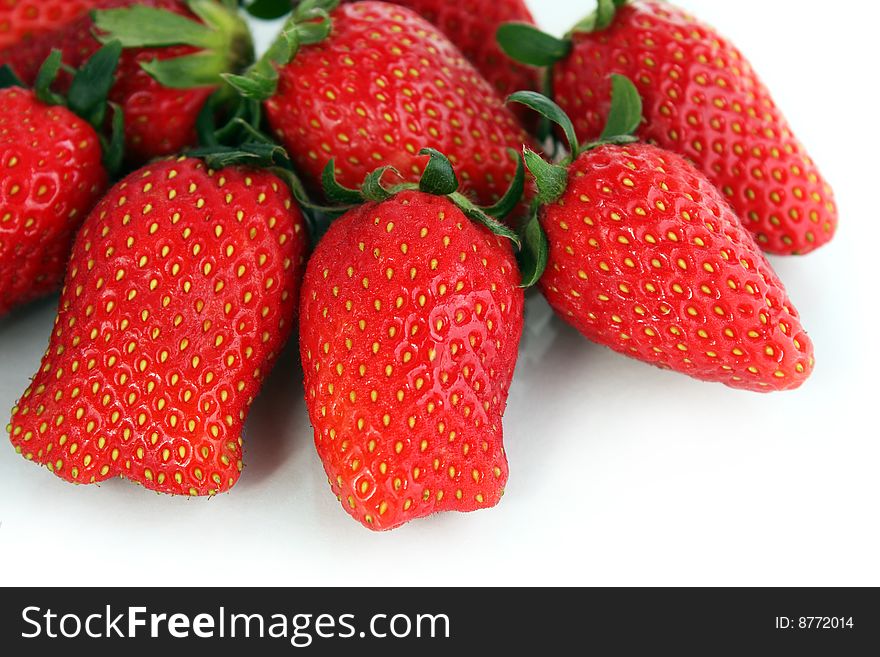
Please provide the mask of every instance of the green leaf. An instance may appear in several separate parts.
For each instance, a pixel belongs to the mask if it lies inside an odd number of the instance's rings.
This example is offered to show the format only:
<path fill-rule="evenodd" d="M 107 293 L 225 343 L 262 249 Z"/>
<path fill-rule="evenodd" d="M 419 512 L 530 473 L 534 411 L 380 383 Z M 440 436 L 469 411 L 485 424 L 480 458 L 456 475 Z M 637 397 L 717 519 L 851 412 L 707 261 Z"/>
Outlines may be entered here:
<path fill-rule="evenodd" d="M 567 188 L 568 182 L 568 171 L 566 167 L 549 163 L 532 150 L 525 148 L 524 153 L 526 165 L 535 179 L 538 190 L 537 202 L 542 205 L 555 202 L 563 195 Z"/>
<path fill-rule="evenodd" d="M 76 114 L 87 121 L 98 130 L 102 130 L 107 108 L 107 97 L 115 81 L 115 75 L 122 52 L 122 45 L 117 39 L 103 46 L 75 73 L 68 92 L 68 107 Z"/>
<path fill-rule="evenodd" d="M 251 100 L 264 101 L 271 97 L 277 89 L 278 79 L 277 67 L 284 66 L 294 58 L 301 44 L 295 15 L 289 18 L 277 37 L 259 60 L 242 75 L 227 74 L 222 77 L 243 97 Z"/>
<path fill-rule="evenodd" d="M 62 65 L 62 55 L 61 51 L 57 49 L 53 49 L 40 68 L 35 81 L 34 89 L 39 100 L 50 105 L 65 105 L 66 101 L 63 97 L 51 91 L 51 87 L 57 77 Z"/>
<path fill-rule="evenodd" d="M 103 157 L 103 163 L 105 168 L 111 177 L 115 177 L 117 173 L 121 170 L 124 158 L 125 148 L 125 134 L 124 113 L 121 107 L 115 104 L 110 104 L 109 106 L 112 112 L 110 138 L 109 142 L 102 137 Z"/>
<path fill-rule="evenodd" d="M 298 24 L 296 29 L 301 44 L 307 45 L 320 43 L 329 37 L 332 27 L 332 23 L 328 14 L 322 10 L 317 10 L 315 18 Z"/>
<path fill-rule="evenodd" d="M 98 39 L 105 42 L 115 39 L 120 40 L 125 48 L 140 47 L 160 47 L 176 45 L 188 45 L 200 48 L 223 47 L 223 43 L 218 41 L 218 33 L 203 24 L 191 19 L 169 11 L 141 5 L 134 5 L 130 7 L 93 11 L 92 14 L 95 25 L 99 30 Z"/>
<path fill-rule="evenodd" d="M 520 246 L 520 242 L 519 235 L 511 228 L 491 217 L 482 209 L 461 193 L 457 192 L 449 196 L 450 198 L 462 211 L 468 218 L 485 227 L 493 233 L 511 240 L 518 249 Z"/>
<path fill-rule="evenodd" d="M 582 20 L 577 23 L 571 32 L 579 32 L 590 33 L 605 30 L 613 23 L 617 10 L 628 2 L 628 0 L 598 0 L 597 10 L 592 13 Z"/>
<path fill-rule="evenodd" d="M 570 40 L 558 39 L 537 29 L 534 25 L 523 23 L 506 23 L 499 27 L 496 34 L 496 38 L 501 49 L 510 57 L 519 62 L 537 67 L 551 66 L 567 56 L 571 52 L 572 44 Z"/>
<path fill-rule="evenodd" d="M 458 191 L 459 183 L 451 163 L 445 155 L 432 148 L 423 148 L 418 155 L 426 155 L 430 157 L 429 161 L 424 170 L 419 185 L 420 191 L 439 196 L 446 196 Z"/>
<path fill-rule="evenodd" d="M 483 209 L 487 214 L 497 219 L 502 220 L 508 216 L 516 207 L 522 199 L 525 188 L 525 166 L 522 158 L 513 148 L 507 148 L 508 154 L 517 162 L 517 168 L 513 179 L 504 196 L 494 205 Z"/>
<path fill-rule="evenodd" d="M 151 62 L 143 67 L 163 85 L 174 88 L 186 88 L 219 85 L 221 74 L 228 72 L 237 73 L 254 61 L 253 41 L 246 23 L 235 11 L 230 11 L 226 5 L 215 0 L 187 0 L 187 5 L 198 19 L 193 19 L 167 10 L 139 5 L 92 12 L 98 38 L 106 43 L 114 39 L 120 40 L 125 48 L 164 47 L 175 45 L 189 45 L 203 52 L 175 59 Z"/>
<path fill-rule="evenodd" d="M 596 19 L 596 30 L 602 30 L 607 29 L 613 21 L 616 13 L 616 7 L 613 0 L 598 0 Z"/>
<path fill-rule="evenodd" d="M 141 63 L 141 67 L 152 77 L 168 88 L 183 89 L 201 87 L 218 86 L 226 73 L 226 62 L 222 55 L 209 51 L 204 51 L 169 59 L 155 59 Z"/>
<path fill-rule="evenodd" d="M 382 185 L 382 177 L 389 171 L 400 177 L 399 171 L 393 167 L 389 166 L 383 166 L 367 175 L 362 188 L 363 197 L 367 200 L 376 202 L 380 202 L 386 200 L 394 194 Z"/>
<path fill-rule="evenodd" d="M 579 150 L 575 128 L 567 114 L 554 102 L 540 93 L 532 91 L 518 91 L 507 98 L 507 103 L 514 102 L 523 104 L 561 127 L 566 137 L 573 159 L 577 157 Z"/>
<path fill-rule="evenodd" d="M 260 101 L 267 99 L 273 95 L 277 85 L 277 74 L 272 78 L 256 75 L 252 73 L 246 75 L 223 74 L 221 77 L 241 95 L 245 98 Z"/>
<path fill-rule="evenodd" d="M 295 13 L 302 19 L 307 19 L 315 16 L 315 12 L 323 12 L 328 13 L 337 8 L 340 4 L 340 0 L 292 0 L 296 7 Z"/>
<path fill-rule="evenodd" d="M 531 287 L 538 283 L 547 267 L 549 255 L 549 243 L 538 216 L 538 203 L 533 203 L 531 216 L 522 232 L 522 239 L 523 247 L 519 254 L 520 269 L 522 274 L 522 281 L 521 286 L 525 288 Z"/>
<path fill-rule="evenodd" d="M 245 9 L 247 13 L 256 18 L 264 20 L 273 20 L 286 15 L 291 12 L 293 8 L 291 0 L 255 0 L 245 5 Z"/>
<path fill-rule="evenodd" d="M 307 0 L 299 4 L 285 23 L 278 36 L 259 60 L 243 75 L 225 78 L 240 95 L 253 100 L 266 100 L 274 94 L 277 87 L 278 79 L 277 68 L 285 65 L 293 59 L 302 45 L 314 44 L 324 40 L 329 36 L 331 29 L 330 11 L 338 5 L 338 0 Z"/>
<path fill-rule="evenodd" d="M 343 205 L 352 205 L 364 203 L 364 196 L 361 191 L 348 188 L 339 183 L 336 174 L 335 159 L 331 159 L 325 167 L 322 173 L 322 186 L 326 197 L 331 203 Z"/>
<path fill-rule="evenodd" d="M 270 46 L 262 58 L 254 67 L 257 72 L 266 75 L 269 70 L 274 71 L 275 66 L 282 66 L 290 62 L 296 54 L 301 44 L 299 34 L 295 25 L 291 26 L 286 26 L 280 32 L 278 37 Z"/>
<path fill-rule="evenodd" d="M 265 168 L 278 165 L 289 165 L 289 159 L 284 149 L 275 144 L 247 143 L 237 147 L 209 147 L 194 149 L 188 152 L 188 155 L 202 159 L 214 170 L 219 170 L 225 167 L 238 165 Z"/>
<path fill-rule="evenodd" d="M 601 136 L 602 140 L 632 135 L 640 125 L 642 120 L 643 104 L 638 91 L 633 83 L 625 76 L 612 74 L 612 99 L 608 119 L 604 130 Z"/>
<path fill-rule="evenodd" d="M 0 89 L 3 89 L 11 87 L 20 87 L 25 88 L 26 86 L 9 65 L 3 65 L 0 69 Z"/>

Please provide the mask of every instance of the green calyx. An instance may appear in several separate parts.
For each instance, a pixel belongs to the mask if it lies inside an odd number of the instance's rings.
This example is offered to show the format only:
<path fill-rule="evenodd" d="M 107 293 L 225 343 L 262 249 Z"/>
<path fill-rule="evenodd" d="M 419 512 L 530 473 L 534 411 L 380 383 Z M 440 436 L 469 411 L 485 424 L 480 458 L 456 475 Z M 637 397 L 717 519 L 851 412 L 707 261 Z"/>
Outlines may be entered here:
<path fill-rule="evenodd" d="M 286 65 L 293 60 L 302 46 L 321 42 L 329 36 L 332 26 L 329 13 L 338 6 L 340 0 L 306 0 L 297 5 L 288 18 L 275 41 L 271 44 L 266 53 L 243 74 L 227 74 L 222 77 L 243 97 L 250 100 L 263 101 L 274 95 L 278 84 L 278 67 Z"/>
<path fill-rule="evenodd" d="M 185 155 L 201 159 L 212 169 L 216 171 L 232 166 L 241 166 L 266 170 L 279 177 L 287 184 L 306 219 L 311 234 L 314 240 L 325 231 L 331 221 L 343 213 L 344 209 L 320 205 L 313 202 L 301 181 L 294 171 L 293 166 L 288 154 L 282 147 L 261 135 L 255 134 L 245 142 L 235 146 L 226 146 L 218 144 L 188 150 Z"/>
<path fill-rule="evenodd" d="M 523 249 L 520 255 L 520 265 L 525 286 L 533 285 L 540 279 L 547 265 L 549 250 L 548 240 L 541 226 L 539 218 L 540 207 L 557 202 L 567 190 L 569 178 L 569 166 L 584 152 L 609 144 L 625 144 L 637 141 L 633 134 L 642 122 L 642 101 L 636 88 L 627 77 L 612 74 L 612 96 L 611 107 L 605 128 L 599 140 L 583 145 L 578 144 L 575 128 L 569 116 L 554 102 L 542 94 L 530 90 L 513 93 L 506 101 L 522 104 L 537 112 L 546 120 L 559 126 L 568 144 L 570 155 L 558 163 L 549 162 L 526 146 L 523 150 L 525 163 L 536 183 L 538 194 L 532 204 L 530 217 L 523 227 L 522 236 Z"/>
<path fill-rule="evenodd" d="M 638 91 L 632 82 L 624 76 L 612 74 L 611 79 L 612 88 L 611 105 L 606 125 L 599 140 L 583 145 L 579 144 L 574 126 L 570 118 L 559 105 L 542 94 L 532 91 L 522 91 L 512 94 L 506 101 L 522 104 L 537 112 L 545 119 L 559 126 L 566 139 L 570 155 L 559 164 L 550 163 L 529 148 L 524 148 L 525 164 L 535 178 L 538 189 L 538 202 L 542 204 L 553 203 L 563 194 L 567 186 L 567 167 L 582 153 L 606 144 L 624 144 L 636 141 L 634 134 L 642 120 L 643 105 Z"/>
<path fill-rule="evenodd" d="M 597 9 L 585 18 L 576 24 L 571 33 L 581 32 L 588 33 L 602 31 L 611 26 L 618 10 L 629 1 L 627 0 L 598 0 Z"/>
<path fill-rule="evenodd" d="M 124 150 L 124 119 L 122 109 L 108 101 L 108 95 L 114 83 L 116 72 L 123 47 L 119 41 L 111 41 L 102 47 L 77 70 L 72 70 L 63 64 L 61 51 L 53 50 L 42 65 L 35 80 L 34 92 L 39 101 L 47 105 L 65 107 L 92 126 L 100 138 L 104 159 L 104 166 L 111 175 L 117 173 L 122 165 Z M 0 70 L 0 88 L 26 87 L 9 66 L 2 66 Z M 62 70 L 72 74 L 72 79 L 66 95 L 57 93 L 51 89 Z M 108 111 L 112 111 L 109 136 L 104 135 Z"/>
<path fill-rule="evenodd" d="M 510 148 L 509 153 L 518 163 L 517 171 L 509 188 L 501 200 L 491 207 L 480 207 L 459 191 L 459 182 L 452 165 L 447 157 L 435 149 L 425 148 L 419 154 L 430 157 L 419 183 L 400 183 L 389 186 L 382 181 L 389 172 L 399 178 L 401 174 L 391 166 L 383 166 L 368 175 L 360 189 L 350 189 L 340 184 L 336 177 L 335 161 L 331 160 L 324 169 L 322 180 L 325 194 L 332 203 L 344 206 L 339 210 L 344 211 L 366 202 L 382 202 L 403 191 L 416 190 L 433 195 L 446 197 L 461 209 L 464 214 L 493 233 L 509 239 L 520 249 L 521 245 L 519 234 L 499 221 L 510 214 L 522 198 L 525 181 L 525 169 L 521 158 Z"/>
<path fill-rule="evenodd" d="M 97 38 L 103 42 L 119 40 L 125 48 L 152 48 L 176 46 L 189 46 L 199 49 L 196 53 L 163 60 L 155 59 L 141 64 L 142 68 L 164 86 L 181 89 L 221 85 L 225 74 L 241 72 L 254 61 L 253 43 L 247 24 L 237 12 L 234 3 L 211 0 L 187 0 L 187 6 L 199 20 L 194 19 L 163 9 L 138 5 L 122 8 L 92 11 L 92 15 L 97 31 Z"/>

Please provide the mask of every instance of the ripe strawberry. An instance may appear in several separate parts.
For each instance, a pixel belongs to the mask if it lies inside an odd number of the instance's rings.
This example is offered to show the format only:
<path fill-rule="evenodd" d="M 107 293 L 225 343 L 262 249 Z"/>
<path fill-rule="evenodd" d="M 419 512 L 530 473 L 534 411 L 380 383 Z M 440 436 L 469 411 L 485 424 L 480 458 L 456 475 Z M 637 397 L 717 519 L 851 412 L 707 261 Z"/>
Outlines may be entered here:
<path fill-rule="evenodd" d="M 7 48 L 44 33 L 54 31 L 73 21 L 91 8 L 99 4 L 103 0 L 0 0 L 0 48 Z"/>
<path fill-rule="evenodd" d="M 234 14 L 213 0 L 103 0 L 95 5 L 100 11 L 94 17 L 85 14 L 61 28 L 0 51 L 0 64 L 7 64 L 27 83 L 33 83 L 40 65 L 52 49 L 61 49 L 65 64 L 76 67 L 98 49 L 103 41 L 118 37 L 126 47 L 110 99 L 122 107 L 126 118 L 127 157 L 132 163 L 143 163 L 155 157 L 173 154 L 195 143 L 197 120 L 208 99 L 221 83 L 220 73 L 237 70 L 252 60 L 250 37 L 245 24 Z M 168 12 L 193 20 L 182 23 L 168 23 Z M 160 27 L 166 28 L 162 39 L 151 41 Z M 103 31 L 100 41 L 95 35 L 96 21 Z M 175 30 L 180 34 L 178 39 L 164 37 Z M 143 29 L 144 23 L 152 24 L 150 32 Z M 153 78 L 158 74 L 166 84 Z"/>
<path fill-rule="evenodd" d="M 637 135 L 690 159 L 718 187 L 764 250 L 778 254 L 805 254 L 832 240 L 839 219 L 833 193 L 749 63 L 735 46 L 712 29 L 666 2 L 642 0 L 627 2 L 603 0 L 604 12 L 576 27 L 568 41 L 556 42 L 553 88 L 559 105 L 572 116 L 580 140 L 596 139 L 608 114 L 611 87 L 609 74 L 618 73 L 634 80 L 645 102 L 645 121 Z M 509 52 L 524 42 L 521 32 L 508 47 Z"/>
<path fill-rule="evenodd" d="M 0 316 L 19 306 L 56 290 L 61 284 L 74 233 L 104 192 L 120 156 L 99 135 L 95 127 L 103 124 L 107 95 L 121 48 L 117 44 L 107 46 L 77 73 L 71 86 L 71 102 L 52 93 L 49 88 L 61 60 L 56 56 L 46 62 L 41 87 L 33 91 L 14 85 L 0 90 L 0 213 Z"/>
<path fill-rule="evenodd" d="M 319 243 L 309 263 L 303 285 L 300 322 L 300 346 L 305 375 L 306 402 L 315 431 L 315 441 L 333 490 L 351 516 L 372 530 L 385 530 L 439 511 L 471 511 L 493 506 L 499 502 L 509 472 L 503 448 L 502 417 L 517 357 L 517 349 L 523 325 L 524 296 L 509 240 L 473 223 L 457 204 L 463 196 L 436 196 L 409 185 L 352 210 L 336 221 Z M 448 194 L 455 186 L 425 184 L 431 175 L 427 171 L 421 189 Z"/>
<path fill-rule="evenodd" d="M 433 24 L 451 40 L 503 98 L 519 90 L 536 90 L 541 86 L 536 68 L 517 63 L 502 52 L 497 43 L 495 33 L 501 25 L 512 21 L 535 24 L 531 13 L 523 0 L 485 0 L 463 4 L 450 3 L 443 0 L 393 0 L 394 4 L 401 5 L 415 12 Z"/>
<path fill-rule="evenodd" d="M 562 167 L 544 164 L 531 153 L 527 160 L 544 191 L 538 219 L 549 244 L 546 271 L 539 285 L 555 312 L 590 339 L 626 355 L 703 380 L 720 382 L 735 388 L 764 392 L 796 389 L 809 377 L 814 367 L 813 347 L 781 282 L 755 242 L 716 188 L 683 157 L 647 144 L 623 143 L 618 139 L 581 149 L 572 141 L 573 160 Z M 574 133 L 570 120 L 550 100 L 517 94 L 513 98 L 525 101 Z M 632 84 L 617 78 L 616 86 L 626 85 L 638 99 Z M 554 179 L 552 193 L 546 182 Z M 631 127 L 638 125 L 638 111 Z"/>
<path fill-rule="evenodd" d="M 227 78 L 250 98 L 267 99 L 265 106 L 270 126 L 289 153 L 306 184 L 319 191 L 322 172 L 329 161 L 335 158 L 339 180 L 350 187 L 359 185 L 378 164 L 392 164 L 409 180 L 417 181 L 426 161 L 418 152 L 426 146 L 447 153 L 460 175 L 464 191 L 486 205 L 500 197 L 514 176 L 517 165 L 508 148 L 519 150 L 528 137 L 486 80 L 436 28 L 410 10 L 386 3 L 368 1 L 339 7 L 324 21 L 321 33 L 310 19 L 314 3 L 301 3 L 278 42 L 247 77 Z M 289 34 L 299 32 L 302 46 L 289 62 Z"/>
<path fill-rule="evenodd" d="M 13 411 L 10 429 L 12 443 L 25 458 L 47 465 L 57 476 L 74 483 L 95 483 L 120 475 L 161 493 L 207 495 L 227 490 L 237 481 L 242 466 L 241 431 L 249 406 L 290 333 L 293 324 L 306 239 L 302 216 L 285 184 L 270 172 L 232 166 L 213 172 L 199 159 L 162 160 L 134 173 L 113 188 L 90 215 L 77 237 L 54 331 L 41 368 Z"/>

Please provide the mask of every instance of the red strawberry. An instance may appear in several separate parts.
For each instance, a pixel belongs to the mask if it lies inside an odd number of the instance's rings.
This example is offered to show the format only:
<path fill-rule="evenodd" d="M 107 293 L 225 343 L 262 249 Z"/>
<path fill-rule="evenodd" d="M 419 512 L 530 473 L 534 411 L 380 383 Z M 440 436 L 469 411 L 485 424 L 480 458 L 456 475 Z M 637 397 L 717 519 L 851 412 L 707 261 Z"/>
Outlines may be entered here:
<path fill-rule="evenodd" d="M 684 158 L 650 145 L 605 143 L 581 150 L 572 142 L 573 160 L 566 168 L 544 164 L 533 154 L 527 159 L 538 178 L 539 187 L 547 191 L 546 179 L 555 178 L 556 187 L 543 198 L 539 218 L 549 244 L 548 263 L 540 286 L 553 309 L 588 338 L 631 357 L 704 380 L 720 382 L 735 388 L 764 392 L 798 388 L 814 370 L 813 347 L 782 284 L 758 246 L 716 188 Z M 535 107 L 554 108 L 544 114 L 563 125 L 572 124 L 550 100 L 515 95 Z"/>
<path fill-rule="evenodd" d="M 304 181 L 317 191 L 325 165 L 335 157 L 340 182 L 357 187 L 378 164 L 391 164 L 409 180 L 418 180 L 426 160 L 418 152 L 428 146 L 447 154 L 458 170 L 464 190 L 484 205 L 496 201 L 510 184 L 518 165 L 507 149 L 519 150 L 528 137 L 490 85 L 437 29 L 408 9 L 385 3 L 368 1 L 344 6 L 330 14 L 327 37 L 314 36 L 315 23 L 302 22 L 295 12 L 285 32 L 309 29 L 299 53 L 276 73 L 272 67 L 274 47 L 249 77 L 229 80 L 250 97 L 269 98 L 265 105 L 270 126 L 288 151 Z M 287 48 L 284 36 L 279 43 Z M 297 12 L 309 7 L 305 2 Z"/>
<path fill-rule="evenodd" d="M 136 172 L 114 187 L 90 215 L 76 240 L 56 323 L 42 366 L 12 414 L 10 433 L 15 449 L 71 483 L 95 483 L 120 475 L 161 493 L 209 495 L 229 489 L 237 481 L 242 465 L 241 430 L 250 404 L 292 329 L 306 238 L 302 216 L 285 184 L 271 173 L 233 166 L 212 172 L 200 159 L 163 160 Z"/>
<path fill-rule="evenodd" d="M 559 60 L 553 68 L 553 87 L 559 105 L 572 116 L 580 140 L 593 139 L 599 135 L 610 105 L 610 73 L 622 74 L 635 82 L 645 102 L 645 121 L 637 135 L 690 159 L 720 190 L 764 250 L 779 254 L 805 254 L 830 241 L 839 222 L 833 192 L 773 101 L 770 94 L 740 50 L 716 32 L 665 1 L 641 0 L 629 3 L 605 1 L 604 17 L 595 16 L 574 30 L 569 42 L 557 42 Z M 613 5 L 623 5 L 614 13 Z"/>
<path fill-rule="evenodd" d="M 300 322 L 300 346 L 305 375 L 306 402 L 315 431 L 316 444 L 334 492 L 350 515 L 372 530 L 392 529 L 408 521 L 442 511 L 471 511 L 493 506 L 499 502 L 509 473 L 503 447 L 502 420 L 523 324 L 523 290 L 509 241 L 473 223 L 450 198 L 408 189 L 353 209 L 334 223 L 315 249 L 304 278 Z"/>
<path fill-rule="evenodd" d="M 19 306 L 56 290 L 61 284 L 74 233 L 104 192 L 109 182 L 103 146 L 107 146 L 107 163 L 113 170 L 115 157 L 92 124 L 103 124 L 106 98 L 120 50 L 117 44 L 103 48 L 73 79 L 70 108 L 63 98 L 52 93 L 46 86 L 34 91 L 15 86 L 0 90 L 0 197 L 0 316 Z M 46 63 L 47 80 L 52 79 L 60 61 L 57 56 Z"/>
<path fill-rule="evenodd" d="M 249 62 L 251 57 L 249 32 L 241 20 L 213 0 L 103 0 L 97 5 L 99 26 L 115 29 L 110 37 L 119 37 L 127 48 L 121 60 L 116 84 L 109 99 L 123 107 L 126 120 L 127 155 L 131 162 L 141 163 L 158 156 L 173 154 L 196 142 L 196 121 L 207 100 L 221 83 L 220 73 L 235 70 Z M 8 64 L 28 84 L 33 83 L 40 65 L 52 49 L 61 49 L 66 64 L 76 67 L 98 49 L 102 43 L 94 36 L 95 23 L 91 15 L 85 14 L 61 28 L 0 51 L 0 64 Z M 158 23 L 157 10 L 162 10 L 208 24 L 214 32 L 217 45 L 212 52 L 218 55 L 196 66 L 201 75 L 194 82 L 192 70 L 173 68 L 203 55 L 199 48 L 189 45 L 175 45 L 163 47 L 134 47 L 157 30 L 156 23 L 149 34 L 143 34 L 142 25 L 147 21 Z M 172 88 L 157 81 L 142 67 L 155 60 L 172 69 L 184 88 Z M 196 42 L 192 35 L 202 24 L 196 23 L 177 40 L 167 40 L 177 44 Z M 134 5 L 136 13 L 129 15 L 119 12 Z M 198 16 L 192 11 L 198 9 Z"/>
<path fill-rule="evenodd" d="M 461 4 L 451 3 L 445 0 L 393 0 L 394 4 L 404 6 L 422 16 L 442 31 L 494 87 L 502 97 L 524 89 L 537 89 L 541 86 L 536 68 L 517 63 L 502 52 L 497 43 L 495 33 L 501 25 L 512 21 L 535 24 L 531 13 L 523 0 L 485 0 Z"/>
<path fill-rule="evenodd" d="M 41 34 L 54 31 L 73 21 L 89 9 L 99 4 L 103 0 L 0 0 L 0 49 L 19 44 L 27 39 Z"/>

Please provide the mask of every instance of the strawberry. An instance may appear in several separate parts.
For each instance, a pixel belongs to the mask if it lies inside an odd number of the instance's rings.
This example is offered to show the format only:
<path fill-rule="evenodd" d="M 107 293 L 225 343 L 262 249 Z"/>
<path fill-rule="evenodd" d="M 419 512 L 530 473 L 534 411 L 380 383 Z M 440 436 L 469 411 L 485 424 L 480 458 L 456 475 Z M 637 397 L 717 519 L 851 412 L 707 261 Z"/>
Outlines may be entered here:
<path fill-rule="evenodd" d="M 77 66 L 99 48 L 102 42 L 118 38 L 126 47 L 110 99 L 122 107 L 126 118 L 127 157 L 132 163 L 139 164 L 155 157 L 173 154 L 195 143 L 197 120 L 208 99 L 221 83 L 220 73 L 237 70 L 251 61 L 253 56 L 249 32 L 239 17 L 214 0 L 102 0 L 94 17 L 86 13 L 62 28 L 0 51 L 0 64 L 8 64 L 26 83 L 33 83 L 40 63 L 53 48 L 61 49 L 66 65 Z M 95 35 L 96 26 L 101 29 L 99 37 Z"/>
<path fill-rule="evenodd" d="M 247 76 L 226 76 L 248 98 L 264 99 L 268 122 L 280 142 L 286 147 L 305 183 L 314 191 L 320 190 L 322 171 L 331 159 L 336 161 L 338 179 L 347 186 L 356 186 L 379 164 L 394 165 L 409 181 L 417 181 L 426 160 L 418 152 L 428 146 L 446 153 L 462 178 L 462 189 L 480 203 L 490 204 L 500 197 L 511 181 L 518 165 L 507 149 L 519 150 L 528 137 L 490 85 L 437 29 L 409 9 L 385 3 L 370 1 L 341 6 L 328 16 L 324 8 L 335 6 L 336 0 L 302 3 L 286 25 L 279 40 Z M 316 15 L 323 19 L 321 23 L 312 22 Z"/>
<path fill-rule="evenodd" d="M 160 161 L 135 172 L 114 187 L 88 217 L 76 240 L 54 330 L 40 369 L 12 413 L 10 436 L 17 451 L 72 483 L 95 483 L 120 475 L 161 493 L 209 496 L 232 487 L 242 467 L 241 430 L 250 404 L 292 329 L 306 240 L 302 216 L 283 181 L 267 171 L 230 166 L 214 172 L 201 159 L 181 158 Z"/>
<path fill-rule="evenodd" d="M 15 45 L 41 34 L 54 31 L 73 21 L 93 7 L 99 4 L 102 0 L 0 0 L 0 49 Z"/>
<path fill-rule="evenodd" d="M 653 0 L 602 0 L 599 11 L 573 30 L 570 37 L 562 42 L 543 35 L 529 40 L 533 28 L 512 26 L 500 39 L 509 52 L 532 62 L 548 64 L 554 62 L 552 76 L 555 97 L 562 109 L 571 114 L 580 140 L 596 139 L 610 107 L 610 74 L 621 74 L 634 81 L 645 102 L 645 120 L 637 135 L 691 160 L 720 190 L 764 250 L 780 255 L 806 254 L 831 240 L 837 227 L 838 215 L 833 192 L 773 101 L 771 95 L 740 51 L 724 37 L 670 4 Z"/>
<path fill-rule="evenodd" d="M 305 376 L 306 403 L 315 431 L 316 445 L 333 490 L 349 514 L 370 529 L 385 530 L 439 511 L 472 511 L 497 505 L 509 474 L 503 446 L 502 420 L 523 324 L 523 291 L 510 243 L 497 223 L 489 222 L 496 234 L 468 218 L 487 219 L 459 194 L 452 194 L 459 185 L 449 163 L 434 150 L 420 187 L 404 184 L 388 192 L 373 180 L 371 200 L 336 221 L 316 247 L 304 277 L 300 316 L 300 347 Z"/>
<path fill-rule="evenodd" d="M 557 105 L 537 94 L 515 94 L 513 99 L 528 104 L 559 124 L 570 137 L 571 159 L 560 166 L 547 164 L 532 152 L 526 161 L 539 183 L 541 207 L 529 230 L 531 242 L 540 244 L 543 238 L 535 233 L 544 230 L 549 249 L 536 259 L 548 263 L 539 285 L 556 313 L 591 340 L 648 363 L 740 389 L 764 392 L 796 389 L 809 377 L 814 367 L 813 348 L 783 285 L 756 243 L 717 189 L 683 157 L 656 147 L 618 137 L 639 125 L 641 108 L 636 90 L 627 79 L 615 76 L 615 103 L 603 141 L 580 149 L 570 120 Z"/>
<path fill-rule="evenodd" d="M 517 63 L 502 52 L 497 43 L 495 33 L 501 25 L 512 21 L 535 24 L 531 13 L 523 0 L 485 0 L 463 4 L 450 3 L 443 0 L 393 0 L 394 4 L 406 7 L 429 21 L 448 37 L 491 84 L 502 97 L 523 89 L 536 90 L 541 86 L 536 68 Z"/>
<path fill-rule="evenodd" d="M 96 129 L 103 124 L 106 108 L 106 97 L 121 50 L 119 43 L 106 46 L 77 72 L 71 85 L 69 101 L 49 90 L 61 63 L 57 53 L 46 61 L 37 90 L 24 89 L 13 79 L 3 79 L 12 85 L 0 90 L 0 218 L 0 316 L 19 306 L 56 290 L 61 284 L 74 233 L 104 192 L 121 156 L 119 145 L 105 142 Z"/>

